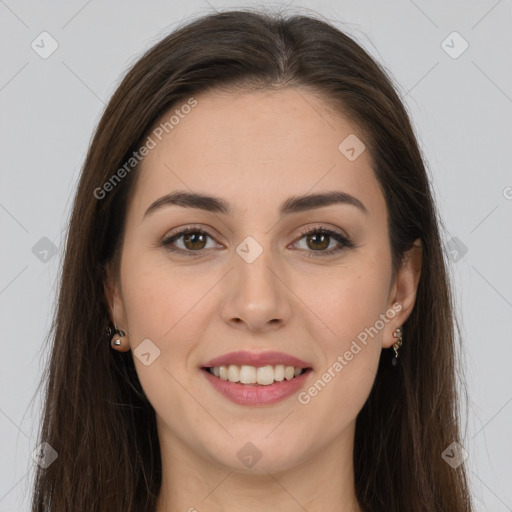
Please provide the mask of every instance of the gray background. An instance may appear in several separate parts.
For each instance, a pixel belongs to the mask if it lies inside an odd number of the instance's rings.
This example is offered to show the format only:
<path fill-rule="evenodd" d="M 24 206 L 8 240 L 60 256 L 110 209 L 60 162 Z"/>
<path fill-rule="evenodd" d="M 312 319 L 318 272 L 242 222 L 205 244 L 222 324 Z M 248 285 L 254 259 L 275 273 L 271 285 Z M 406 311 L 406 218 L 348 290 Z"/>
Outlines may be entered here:
<path fill-rule="evenodd" d="M 470 397 L 463 445 L 469 456 L 470 477 L 478 511 L 512 512 L 512 444 L 510 440 L 512 420 L 511 333 L 512 305 L 511 242 L 512 190 L 510 119 L 512 112 L 512 5 L 511 0 L 453 1 L 394 0 L 389 2 L 368 1 L 296 0 L 288 4 L 298 12 L 316 11 L 343 28 L 389 69 L 412 116 L 432 178 L 439 207 L 445 226 L 445 246 L 449 252 L 465 347 L 465 363 Z M 126 69 L 143 52 L 189 16 L 256 4 L 198 0 L 188 2 L 102 2 L 98 1 L 38 2 L 0 0 L 0 108 L 1 158 L 0 217 L 2 248 L 0 252 L 1 369 L 0 404 L 0 512 L 28 511 L 40 400 L 39 396 L 31 403 L 47 356 L 41 345 L 49 329 L 64 244 L 64 230 L 79 171 L 91 136 L 104 107 Z M 40 34 L 45 30 L 59 43 L 56 51 L 45 60 L 31 46 L 32 41 L 42 46 Z M 456 30 L 470 46 L 454 59 L 463 47 L 463 41 L 448 35 Z M 50 49 L 50 39 L 45 39 L 44 52 Z"/>

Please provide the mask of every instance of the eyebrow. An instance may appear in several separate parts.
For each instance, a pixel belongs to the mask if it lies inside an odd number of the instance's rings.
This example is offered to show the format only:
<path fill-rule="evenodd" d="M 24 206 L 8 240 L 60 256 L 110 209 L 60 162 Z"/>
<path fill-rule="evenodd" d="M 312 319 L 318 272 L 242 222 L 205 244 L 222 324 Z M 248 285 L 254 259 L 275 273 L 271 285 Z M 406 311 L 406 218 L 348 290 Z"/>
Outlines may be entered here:
<path fill-rule="evenodd" d="M 152 203 L 144 214 L 143 219 L 147 217 L 151 214 L 164 207 L 174 205 L 187 208 L 193 208 L 215 213 L 219 213 L 227 215 L 231 214 L 232 210 L 228 202 L 221 198 L 202 194 L 183 191 L 175 191 L 159 198 Z M 298 196 L 292 196 L 282 203 L 279 212 L 280 216 L 288 215 L 336 204 L 345 204 L 354 206 L 367 215 L 369 214 L 368 210 L 360 200 L 353 196 L 344 192 L 333 191 L 331 192 Z"/>

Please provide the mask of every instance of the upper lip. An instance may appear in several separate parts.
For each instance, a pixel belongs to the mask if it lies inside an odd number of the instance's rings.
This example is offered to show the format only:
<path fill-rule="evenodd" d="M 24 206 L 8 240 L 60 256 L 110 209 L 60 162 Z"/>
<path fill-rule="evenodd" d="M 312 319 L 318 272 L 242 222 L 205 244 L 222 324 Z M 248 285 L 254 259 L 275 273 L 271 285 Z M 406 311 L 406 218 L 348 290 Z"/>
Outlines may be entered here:
<path fill-rule="evenodd" d="M 310 364 L 298 358 L 281 352 L 273 351 L 269 351 L 257 353 L 246 351 L 238 351 L 225 354 L 215 358 L 203 364 L 203 367 L 212 367 L 227 366 L 231 364 L 254 366 L 254 367 L 271 366 L 282 364 L 286 366 L 292 366 L 296 368 L 311 368 Z"/>

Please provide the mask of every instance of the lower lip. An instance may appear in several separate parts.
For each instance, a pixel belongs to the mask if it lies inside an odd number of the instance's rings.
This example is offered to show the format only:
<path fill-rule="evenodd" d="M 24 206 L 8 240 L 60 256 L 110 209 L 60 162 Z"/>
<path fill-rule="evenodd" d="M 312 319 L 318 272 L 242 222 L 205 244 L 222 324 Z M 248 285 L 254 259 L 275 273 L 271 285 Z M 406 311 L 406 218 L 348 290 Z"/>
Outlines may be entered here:
<path fill-rule="evenodd" d="M 253 385 L 234 383 L 222 379 L 211 374 L 209 370 L 201 369 L 207 379 L 217 391 L 236 404 L 252 406 L 273 404 L 290 396 L 299 391 L 305 382 L 311 372 L 311 368 L 301 374 L 301 375 L 290 380 L 285 380 L 268 385 Z"/>

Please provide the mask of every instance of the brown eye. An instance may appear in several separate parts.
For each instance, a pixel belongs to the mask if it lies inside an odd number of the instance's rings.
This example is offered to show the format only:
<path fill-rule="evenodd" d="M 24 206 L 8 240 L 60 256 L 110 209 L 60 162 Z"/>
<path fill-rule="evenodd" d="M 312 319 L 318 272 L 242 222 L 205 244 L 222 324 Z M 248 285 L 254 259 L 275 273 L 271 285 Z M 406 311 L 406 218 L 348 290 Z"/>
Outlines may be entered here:
<path fill-rule="evenodd" d="M 208 239 L 213 239 L 207 232 L 201 229 L 192 227 L 188 227 L 164 239 L 161 243 L 168 251 L 189 256 L 195 256 L 201 254 L 201 252 L 207 248 Z"/>
<path fill-rule="evenodd" d="M 355 244 L 347 237 L 340 233 L 326 228 L 317 227 L 302 231 L 302 237 L 296 244 L 305 239 L 305 250 L 309 252 L 308 257 L 325 256 L 335 255 L 347 249 L 355 248 Z M 325 250 L 331 245 L 331 242 L 335 242 L 334 247 L 329 250 Z"/>
<path fill-rule="evenodd" d="M 323 250 L 328 248 L 330 242 L 330 238 L 329 235 L 321 234 L 312 234 L 307 236 L 308 246 L 314 250 Z M 312 245 L 308 243 L 312 241 Z"/>
<path fill-rule="evenodd" d="M 203 249 L 206 242 L 204 233 L 195 232 L 183 235 L 183 242 L 186 248 L 190 250 L 199 250 Z"/>

